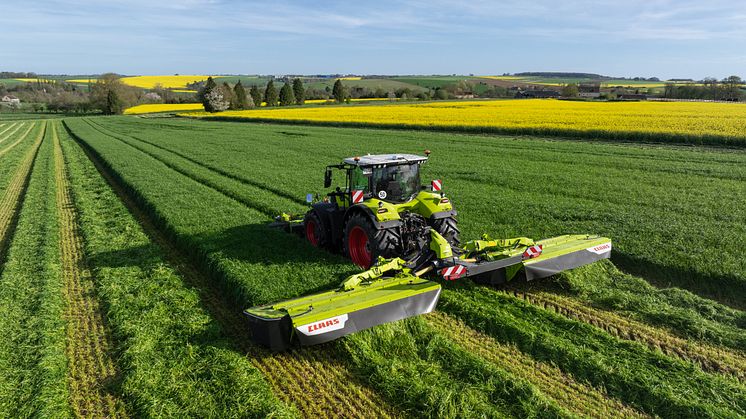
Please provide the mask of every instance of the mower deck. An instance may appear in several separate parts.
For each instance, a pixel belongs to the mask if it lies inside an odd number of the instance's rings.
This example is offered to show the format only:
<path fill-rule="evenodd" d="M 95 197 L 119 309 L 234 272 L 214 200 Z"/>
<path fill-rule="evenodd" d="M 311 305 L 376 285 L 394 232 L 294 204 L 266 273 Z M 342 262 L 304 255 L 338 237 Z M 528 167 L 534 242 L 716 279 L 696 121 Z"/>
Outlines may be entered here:
<path fill-rule="evenodd" d="M 322 343 L 381 324 L 431 312 L 437 304 L 441 289 L 440 284 L 410 275 L 401 275 L 390 278 L 380 279 L 370 283 L 364 283 L 349 291 L 338 290 L 324 292 L 288 300 L 270 305 L 255 307 L 244 311 L 248 315 L 253 340 L 274 350 L 284 350 L 291 344 L 292 336 L 296 335 L 301 345 L 312 345 Z"/>

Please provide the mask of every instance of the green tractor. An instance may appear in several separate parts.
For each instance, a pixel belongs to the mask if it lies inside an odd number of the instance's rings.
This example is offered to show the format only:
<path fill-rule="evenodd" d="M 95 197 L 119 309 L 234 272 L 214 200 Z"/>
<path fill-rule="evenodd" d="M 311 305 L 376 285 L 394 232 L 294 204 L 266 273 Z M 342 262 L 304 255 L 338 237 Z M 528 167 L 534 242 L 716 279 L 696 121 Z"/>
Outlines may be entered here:
<path fill-rule="evenodd" d="M 429 229 L 434 229 L 454 247 L 459 247 L 459 231 L 457 226 L 456 213 L 449 199 L 443 193 L 441 180 L 433 180 L 430 186 L 421 186 L 420 166 L 428 160 L 429 150 L 423 156 L 403 154 L 370 155 L 345 159 L 341 164 L 326 166 L 324 188 L 331 188 L 334 170 L 344 172 L 344 185 L 339 185 L 320 202 L 314 203 L 303 219 L 303 233 L 308 241 L 314 246 L 344 253 L 356 264 L 368 269 L 380 257 L 386 258 L 401 257 L 407 260 L 427 244 Z"/>
<path fill-rule="evenodd" d="M 334 169 L 345 172 L 345 185 L 337 187 L 320 202 L 312 203 L 312 196 L 306 196 L 311 207 L 304 216 L 281 215 L 273 225 L 302 235 L 314 246 L 344 253 L 365 270 L 344 279 L 336 289 L 245 309 L 253 341 L 275 350 L 286 350 L 296 341 L 303 345 L 319 344 L 381 324 L 431 312 L 437 306 L 442 284 L 465 277 L 484 285 L 499 285 L 523 276 L 528 282 L 611 257 L 612 244 L 609 238 L 585 234 L 565 235 L 537 240 L 525 237 L 494 239 L 487 234 L 461 244 L 453 206 L 443 193 L 441 180 L 433 180 L 429 188 L 421 186 L 419 166 L 428 160 L 429 151 L 423 156 L 404 154 L 371 155 L 345 159 L 341 164 L 326 166 L 324 187 L 331 188 Z"/>

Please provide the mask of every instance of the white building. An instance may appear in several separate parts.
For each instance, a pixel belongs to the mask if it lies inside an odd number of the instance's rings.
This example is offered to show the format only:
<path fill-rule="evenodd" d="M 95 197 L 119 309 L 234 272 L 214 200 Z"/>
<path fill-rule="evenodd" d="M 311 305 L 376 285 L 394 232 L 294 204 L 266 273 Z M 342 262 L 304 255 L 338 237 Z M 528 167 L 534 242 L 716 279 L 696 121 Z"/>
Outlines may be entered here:
<path fill-rule="evenodd" d="M 6 95 L 2 97 L 1 101 L 4 103 L 10 104 L 12 105 L 16 104 L 20 104 L 20 99 L 14 96 L 10 95 Z"/>

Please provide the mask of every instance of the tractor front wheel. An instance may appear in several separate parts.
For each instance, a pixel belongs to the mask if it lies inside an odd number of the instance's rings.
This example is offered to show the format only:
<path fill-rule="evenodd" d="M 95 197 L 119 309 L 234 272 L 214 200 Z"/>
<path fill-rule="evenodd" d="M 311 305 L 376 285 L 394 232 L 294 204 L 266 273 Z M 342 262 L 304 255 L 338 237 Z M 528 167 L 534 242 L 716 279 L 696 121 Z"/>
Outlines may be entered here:
<path fill-rule="evenodd" d="M 344 248 L 347 255 L 354 263 L 365 269 L 370 268 L 380 256 L 388 258 L 399 256 L 396 249 L 400 248 L 400 241 L 398 232 L 393 229 L 385 229 L 379 230 L 375 228 L 370 220 L 364 214 L 353 214 L 347 222 L 344 234 Z"/>

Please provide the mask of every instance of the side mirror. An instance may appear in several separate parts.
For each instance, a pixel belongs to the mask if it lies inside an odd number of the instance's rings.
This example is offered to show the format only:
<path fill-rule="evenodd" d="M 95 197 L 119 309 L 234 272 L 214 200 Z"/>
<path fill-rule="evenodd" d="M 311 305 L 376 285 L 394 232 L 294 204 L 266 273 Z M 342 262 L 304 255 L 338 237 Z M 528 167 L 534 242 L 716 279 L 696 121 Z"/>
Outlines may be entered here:
<path fill-rule="evenodd" d="M 328 168 L 327 168 L 325 173 L 324 182 L 324 188 L 328 188 L 331 186 L 332 180 L 332 173 L 330 169 Z"/>

